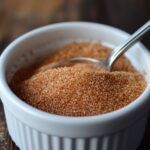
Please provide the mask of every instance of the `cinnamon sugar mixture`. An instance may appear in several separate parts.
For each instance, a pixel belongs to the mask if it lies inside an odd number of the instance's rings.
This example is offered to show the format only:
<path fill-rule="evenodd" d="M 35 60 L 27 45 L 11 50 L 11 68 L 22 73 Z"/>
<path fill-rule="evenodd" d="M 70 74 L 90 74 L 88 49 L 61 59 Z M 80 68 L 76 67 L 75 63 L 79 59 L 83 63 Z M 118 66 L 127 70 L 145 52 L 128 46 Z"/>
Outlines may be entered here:
<path fill-rule="evenodd" d="M 125 106 L 135 100 L 144 90 L 146 86 L 146 83 L 143 76 L 135 70 L 128 60 L 123 56 L 116 62 L 113 68 L 113 72 L 109 72 L 92 63 L 74 63 L 67 66 L 54 69 L 50 68 L 50 64 L 66 58 L 69 58 L 79 56 L 94 57 L 92 58 L 102 59 L 106 57 L 111 51 L 110 49 L 103 46 L 97 43 L 91 43 L 76 43 L 70 44 L 58 50 L 55 54 L 51 55 L 39 64 L 33 67 L 28 68 L 24 68 L 18 71 L 14 76 L 10 84 L 14 92 L 23 100 L 29 104 L 35 107 L 44 111 L 59 115 L 74 116 L 88 116 L 106 113 L 110 112 Z"/>

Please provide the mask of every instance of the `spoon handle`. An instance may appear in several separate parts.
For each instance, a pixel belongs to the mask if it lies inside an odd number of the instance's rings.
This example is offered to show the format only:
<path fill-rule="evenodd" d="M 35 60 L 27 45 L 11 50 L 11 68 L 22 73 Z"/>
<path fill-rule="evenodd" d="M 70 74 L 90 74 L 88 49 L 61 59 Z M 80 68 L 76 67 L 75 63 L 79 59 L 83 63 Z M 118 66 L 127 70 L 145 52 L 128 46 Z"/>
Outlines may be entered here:
<path fill-rule="evenodd" d="M 144 34 L 148 32 L 150 29 L 150 20 L 147 22 L 135 32 L 129 37 L 131 38 L 129 38 L 123 43 L 114 49 L 113 51 L 107 59 L 107 64 L 110 71 L 112 70 L 112 66 L 117 59 L 132 46 L 141 38 L 142 38 Z"/>

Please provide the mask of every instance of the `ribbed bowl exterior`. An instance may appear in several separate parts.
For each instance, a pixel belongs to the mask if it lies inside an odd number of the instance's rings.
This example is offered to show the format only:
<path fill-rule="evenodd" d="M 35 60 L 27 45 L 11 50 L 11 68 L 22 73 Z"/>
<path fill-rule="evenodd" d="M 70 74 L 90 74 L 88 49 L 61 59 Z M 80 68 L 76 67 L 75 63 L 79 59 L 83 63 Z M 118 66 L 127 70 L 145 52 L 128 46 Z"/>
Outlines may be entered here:
<path fill-rule="evenodd" d="M 77 137 L 79 138 L 59 137 L 54 135 L 50 135 L 46 134 L 34 129 L 31 127 L 23 123 L 15 117 L 12 113 L 8 111 L 6 107 L 5 108 L 5 112 L 7 123 L 9 133 L 16 144 L 21 150 L 135 150 L 140 142 L 143 136 L 146 122 L 147 118 L 147 115 L 144 115 L 144 117 L 136 122 L 132 125 L 125 129 L 119 132 L 110 135 L 106 135 L 99 137 L 93 137 L 83 138 Z"/>

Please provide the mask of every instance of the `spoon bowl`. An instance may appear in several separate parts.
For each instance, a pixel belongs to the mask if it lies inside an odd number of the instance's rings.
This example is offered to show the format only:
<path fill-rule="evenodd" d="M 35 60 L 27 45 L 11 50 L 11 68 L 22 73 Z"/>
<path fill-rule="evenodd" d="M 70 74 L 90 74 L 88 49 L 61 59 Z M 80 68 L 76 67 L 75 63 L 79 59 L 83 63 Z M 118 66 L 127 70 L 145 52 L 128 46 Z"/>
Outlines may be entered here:
<path fill-rule="evenodd" d="M 112 52 L 106 59 L 102 60 L 98 60 L 93 58 L 85 57 L 77 57 L 65 59 L 58 62 L 50 66 L 53 68 L 56 68 L 61 66 L 64 65 L 65 65 L 71 62 L 91 62 L 96 64 L 105 69 L 109 71 L 112 71 L 112 67 L 113 65 L 120 56 L 124 53 L 138 41 L 150 30 L 150 20 L 147 22 L 135 32 L 124 42 L 114 49 Z"/>

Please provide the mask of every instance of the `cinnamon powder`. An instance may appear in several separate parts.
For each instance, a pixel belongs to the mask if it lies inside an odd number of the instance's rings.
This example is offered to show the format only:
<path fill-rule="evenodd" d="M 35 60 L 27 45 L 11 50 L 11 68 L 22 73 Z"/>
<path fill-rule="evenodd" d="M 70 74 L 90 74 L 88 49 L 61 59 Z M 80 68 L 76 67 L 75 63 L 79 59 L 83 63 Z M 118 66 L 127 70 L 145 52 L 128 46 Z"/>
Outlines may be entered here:
<path fill-rule="evenodd" d="M 35 107 L 44 111 L 59 115 L 74 116 L 88 116 L 106 113 L 116 110 L 127 105 L 139 97 L 146 87 L 146 83 L 143 76 L 137 71 L 133 67 L 129 61 L 123 56 L 116 62 L 111 73 L 98 66 L 94 64 L 90 63 L 81 63 L 79 62 L 71 64 L 68 66 L 57 68 L 54 69 L 50 68 L 50 64 L 66 58 L 69 58 L 79 56 L 91 57 L 99 59 L 105 59 L 112 50 L 99 44 L 90 42 L 92 43 L 76 43 L 70 44 L 60 49 L 54 54 L 50 56 L 44 60 L 39 64 L 33 67 L 27 68 L 23 68 L 16 72 L 10 83 L 11 87 L 16 94 L 18 96 L 27 103 Z"/>

